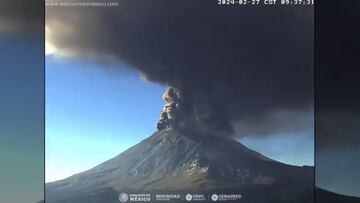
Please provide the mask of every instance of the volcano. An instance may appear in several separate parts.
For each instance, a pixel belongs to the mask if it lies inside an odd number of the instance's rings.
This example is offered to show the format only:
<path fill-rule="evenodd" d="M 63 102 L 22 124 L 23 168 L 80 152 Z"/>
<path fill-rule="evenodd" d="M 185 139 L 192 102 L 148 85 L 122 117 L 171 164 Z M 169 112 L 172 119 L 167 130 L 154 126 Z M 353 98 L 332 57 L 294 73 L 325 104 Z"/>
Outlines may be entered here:
<path fill-rule="evenodd" d="M 241 194 L 242 198 L 236 202 L 266 203 L 302 203 L 313 202 L 314 196 L 314 172 L 313 167 L 305 166 L 301 167 L 284 164 L 273 160 L 261 154 L 246 147 L 240 143 L 230 138 L 180 132 L 180 131 L 169 128 L 156 132 L 146 139 L 115 157 L 87 171 L 72 176 L 66 179 L 46 184 L 46 194 L 45 199 L 47 203 L 112 203 L 119 202 L 119 193 L 123 192 L 130 193 L 141 193 L 162 194 L 166 193 L 193 194 Z M 207 198 L 204 202 L 213 202 Z M 186 201 L 183 197 L 180 201 Z"/>
<path fill-rule="evenodd" d="M 358 197 L 347 196 L 345 195 L 334 193 L 321 188 L 316 188 L 315 193 L 316 193 L 315 197 L 316 201 L 316 203 L 358 203 L 360 202 L 360 198 Z"/>

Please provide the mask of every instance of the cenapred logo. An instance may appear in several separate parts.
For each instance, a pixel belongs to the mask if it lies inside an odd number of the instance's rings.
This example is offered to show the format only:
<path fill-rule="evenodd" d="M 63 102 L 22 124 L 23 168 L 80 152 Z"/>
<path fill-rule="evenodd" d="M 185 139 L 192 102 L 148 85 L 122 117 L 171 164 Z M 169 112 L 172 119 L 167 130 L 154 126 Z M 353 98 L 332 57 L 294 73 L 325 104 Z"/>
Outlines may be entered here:
<path fill-rule="evenodd" d="M 212 201 L 217 201 L 218 199 L 218 195 L 217 194 L 213 194 L 211 197 Z"/>
<path fill-rule="evenodd" d="M 127 202 L 129 198 L 128 194 L 126 193 L 120 193 L 119 196 L 119 201 L 122 202 Z"/>

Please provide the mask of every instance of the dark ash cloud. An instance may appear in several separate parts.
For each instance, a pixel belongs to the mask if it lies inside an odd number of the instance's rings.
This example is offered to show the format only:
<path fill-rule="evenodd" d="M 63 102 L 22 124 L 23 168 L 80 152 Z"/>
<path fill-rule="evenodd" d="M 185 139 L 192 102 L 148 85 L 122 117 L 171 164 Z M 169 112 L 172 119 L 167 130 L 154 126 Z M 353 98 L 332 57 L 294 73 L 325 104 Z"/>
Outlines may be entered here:
<path fill-rule="evenodd" d="M 359 176 L 360 165 L 360 91 L 358 90 L 360 85 L 359 74 L 359 49 L 360 45 L 359 36 L 358 21 L 358 9 L 360 5 L 359 1 L 352 2 L 350 7 L 343 4 L 338 0 L 317 1 L 316 22 L 316 83 L 315 87 L 316 93 L 316 175 L 316 185 L 338 193 L 360 197 L 360 174 Z"/>
<path fill-rule="evenodd" d="M 21 0 L 17 1 L 9 0 L 0 0 L 0 33 L 6 33 L 4 34 L 15 33 L 26 33 L 24 34 L 33 33 L 40 34 L 44 29 L 43 23 L 45 14 L 44 9 L 44 2 L 40 1 L 35 1 Z"/>
<path fill-rule="evenodd" d="M 358 53 L 360 45 L 358 27 L 354 25 L 358 22 L 356 17 L 358 13 L 356 9 L 360 6 L 360 2 L 353 2 L 351 7 L 343 5 L 337 0 L 328 0 L 324 5 L 320 4 L 317 14 L 316 27 L 316 99 L 316 143 L 320 150 L 324 148 L 335 148 L 339 149 L 348 148 L 360 148 L 360 95 L 359 88 L 360 84 L 359 75 L 359 60 Z M 339 11 L 334 13 L 335 9 Z"/>
<path fill-rule="evenodd" d="M 276 132 L 285 132 L 312 128 L 312 123 L 298 122 L 312 115 L 313 103 L 313 7 L 273 7 L 265 6 L 253 7 L 219 6 L 216 1 L 203 0 L 191 1 L 154 0 L 150 1 L 130 0 L 122 0 L 117 7 L 48 7 L 46 12 L 47 40 L 56 50 L 57 54 L 74 57 L 83 57 L 98 60 L 117 60 L 127 63 L 141 72 L 148 80 L 171 86 L 179 90 L 189 116 L 197 122 L 198 127 L 214 133 L 234 134 L 245 136 L 252 134 L 266 135 Z M 277 127 L 268 127 L 275 123 Z M 244 122 L 247 127 L 241 127 Z"/>

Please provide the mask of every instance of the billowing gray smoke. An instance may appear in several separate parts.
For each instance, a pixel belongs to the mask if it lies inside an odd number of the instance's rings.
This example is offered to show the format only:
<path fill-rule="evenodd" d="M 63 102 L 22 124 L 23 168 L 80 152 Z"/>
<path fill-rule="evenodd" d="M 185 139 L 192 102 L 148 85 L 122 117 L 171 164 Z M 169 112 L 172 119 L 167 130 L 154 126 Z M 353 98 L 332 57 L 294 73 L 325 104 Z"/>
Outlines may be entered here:
<path fill-rule="evenodd" d="M 313 8 L 309 6 L 296 6 L 292 7 L 272 6 L 243 7 L 239 6 L 217 6 L 217 1 L 201 0 L 153 0 L 149 1 L 137 0 L 122 0 L 117 7 L 48 7 L 46 23 L 48 28 L 47 41 L 54 47 L 58 54 L 81 57 L 101 61 L 120 61 L 140 71 L 148 80 L 174 87 L 181 97 L 169 97 L 175 101 L 169 102 L 159 122 L 160 129 L 166 126 L 172 119 L 172 112 L 178 109 L 180 114 L 178 122 L 180 126 L 218 134 L 245 136 L 259 136 L 283 133 L 293 133 L 306 130 L 312 132 L 313 98 Z M 175 105 L 178 99 L 182 100 L 179 109 Z"/>
<path fill-rule="evenodd" d="M 232 131 L 231 126 L 227 126 L 224 122 L 223 126 L 216 125 L 221 123 L 217 120 L 212 123 L 209 122 L 211 118 L 206 116 L 206 112 L 201 112 L 200 106 L 198 106 L 189 102 L 189 98 L 184 98 L 180 90 L 172 87 L 169 87 L 162 96 L 165 102 L 165 105 L 161 113 L 160 118 L 156 126 L 158 130 L 162 130 L 166 128 L 174 128 L 179 130 L 195 132 L 200 133 L 209 133 L 218 135 L 224 132 L 228 133 Z M 226 126 L 227 128 L 223 128 Z"/>
<path fill-rule="evenodd" d="M 163 100 L 164 99 L 166 103 L 161 113 L 159 121 L 157 123 L 157 129 L 160 130 L 164 129 L 168 127 L 177 127 L 177 121 L 179 118 L 179 111 L 180 107 L 179 100 L 179 93 L 174 88 L 170 88 L 168 89 L 167 89 L 163 96 Z"/>

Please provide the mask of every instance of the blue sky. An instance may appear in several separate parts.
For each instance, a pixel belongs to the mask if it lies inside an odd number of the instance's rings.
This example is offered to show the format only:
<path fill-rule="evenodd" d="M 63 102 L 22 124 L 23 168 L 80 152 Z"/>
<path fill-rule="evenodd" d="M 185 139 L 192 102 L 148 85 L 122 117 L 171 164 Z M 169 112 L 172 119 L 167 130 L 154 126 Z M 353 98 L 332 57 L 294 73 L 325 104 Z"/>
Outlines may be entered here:
<path fill-rule="evenodd" d="M 83 171 L 111 158 L 150 135 L 155 130 L 155 122 L 159 117 L 163 104 L 161 97 L 166 87 L 157 84 L 144 81 L 140 78 L 138 73 L 124 66 L 118 67 L 109 66 L 105 67 L 95 64 L 73 61 L 60 60 L 47 55 L 46 62 L 46 180 L 49 181 L 63 178 L 78 172 Z"/>
<path fill-rule="evenodd" d="M 141 78 L 139 73 L 125 65 L 102 65 L 90 62 L 57 58 L 52 55 L 46 55 L 46 62 L 46 182 L 62 179 L 91 168 L 115 156 L 149 136 L 155 131 L 155 125 L 164 104 L 161 98 L 166 86 L 146 81 Z M 299 165 L 313 165 L 313 137 L 309 136 L 278 135 L 265 138 L 248 138 L 239 140 L 249 147 L 277 160 L 290 164 Z"/>
<path fill-rule="evenodd" d="M 325 148 L 317 151 L 316 156 L 316 184 L 320 187 L 330 191 L 334 191 L 338 193 L 347 195 L 360 197 L 360 190 L 359 186 L 360 180 L 359 174 L 360 168 L 360 164 L 359 160 L 360 148 L 348 147 L 340 148 Z"/>
<path fill-rule="evenodd" d="M 41 37 L 16 34 L 11 35 L 2 35 L 0 32 L 0 99 L 0 156 L 1 170 L 0 177 L 0 202 L 9 203 L 16 203 L 37 202 L 43 198 L 44 150 L 44 139 L 43 135 L 44 123 L 44 97 L 43 86 L 44 82 L 43 49 L 43 40 Z"/>
<path fill-rule="evenodd" d="M 277 135 L 272 135 L 274 136 L 252 138 L 250 137 L 239 140 L 240 142 L 244 144 L 248 147 L 261 153 L 269 157 L 278 161 L 292 165 L 309 165 L 314 166 L 314 139 L 313 135 L 307 134 L 281 134 Z"/>

